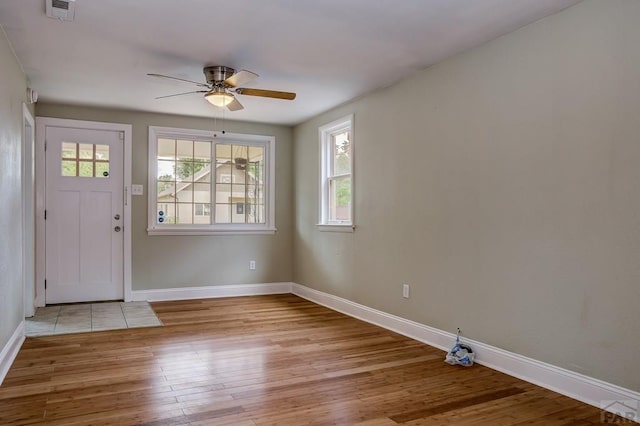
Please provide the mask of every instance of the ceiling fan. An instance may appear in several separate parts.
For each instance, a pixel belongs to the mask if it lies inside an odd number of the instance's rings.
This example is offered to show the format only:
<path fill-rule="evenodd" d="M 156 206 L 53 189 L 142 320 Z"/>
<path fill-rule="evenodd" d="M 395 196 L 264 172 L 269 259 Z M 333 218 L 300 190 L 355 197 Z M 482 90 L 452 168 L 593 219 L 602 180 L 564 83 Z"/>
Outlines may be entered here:
<path fill-rule="evenodd" d="M 157 97 L 157 99 L 179 96 L 195 93 L 203 93 L 206 100 L 215 106 L 228 109 L 232 111 L 242 110 L 244 108 L 233 94 L 264 97 L 287 100 L 292 100 L 296 98 L 296 93 L 239 87 L 255 79 L 259 76 L 251 71 L 243 70 L 237 71 L 232 68 L 224 66 L 206 66 L 203 71 L 207 83 L 202 83 L 171 76 L 153 73 L 147 73 L 148 76 L 171 79 L 194 84 L 200 89 L 193 91 Z"/>

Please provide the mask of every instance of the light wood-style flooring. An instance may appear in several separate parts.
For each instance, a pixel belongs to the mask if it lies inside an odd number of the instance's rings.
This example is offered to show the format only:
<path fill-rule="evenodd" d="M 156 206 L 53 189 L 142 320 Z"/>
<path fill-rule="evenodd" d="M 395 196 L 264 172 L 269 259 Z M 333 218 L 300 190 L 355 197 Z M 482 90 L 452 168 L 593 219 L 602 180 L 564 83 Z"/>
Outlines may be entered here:
<path fill-rule="evenodd" d="M 346 316 L 292 295 L 246 297 L 153 303 L 154 309 L 165 327 L 119 330 L 27 339 L 0 389 L 0 425 L 40 424 L 55 425 L 351 425 L 373 426 L 438 424 L 455 425 L 583 425 L 600 423 L 600 411 L 596 408 L 478 365 L 468 368 L 451 366 L 443 362 L 444 352 L 408 338 Z"/>

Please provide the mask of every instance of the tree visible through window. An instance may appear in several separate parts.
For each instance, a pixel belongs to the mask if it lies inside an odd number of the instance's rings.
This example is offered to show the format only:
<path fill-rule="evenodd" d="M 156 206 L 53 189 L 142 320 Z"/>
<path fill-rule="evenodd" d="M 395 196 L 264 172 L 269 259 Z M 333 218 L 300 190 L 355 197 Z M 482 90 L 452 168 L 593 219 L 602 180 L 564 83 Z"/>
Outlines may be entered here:
<path fill-rule="evenodd" d="M 351 197 L 351 169 L 350 130 L 332 135 L 331 148 L 331 160 L 330 172 L 328 176 L 330 188 L 330 197 L 328 213 L 328 221 L 345 221 L 349 222 L 351 219 L 350 211 Z"/>

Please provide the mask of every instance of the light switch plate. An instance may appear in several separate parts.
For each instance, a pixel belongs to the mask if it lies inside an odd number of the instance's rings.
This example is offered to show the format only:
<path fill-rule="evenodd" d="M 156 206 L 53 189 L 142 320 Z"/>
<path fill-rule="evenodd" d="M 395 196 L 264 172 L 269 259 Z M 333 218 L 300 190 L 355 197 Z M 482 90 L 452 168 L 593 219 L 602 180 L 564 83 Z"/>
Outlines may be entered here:
<path fill-rule="evenodd" d="M 144 195 L 144 189 L 143 185 L 133 184 L 131 186 L 131 195 Z"/>

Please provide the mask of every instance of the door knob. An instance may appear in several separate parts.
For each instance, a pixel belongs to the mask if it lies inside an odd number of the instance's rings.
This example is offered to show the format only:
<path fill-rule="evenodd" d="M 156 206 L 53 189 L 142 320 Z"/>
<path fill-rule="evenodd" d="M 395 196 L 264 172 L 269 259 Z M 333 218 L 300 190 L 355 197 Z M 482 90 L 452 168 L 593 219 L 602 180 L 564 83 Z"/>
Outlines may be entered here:
<path fill-rule="evenodd" d="M 117 213 L 114 217 L 115 220 L 119 220 L 120 219 L 120 215 L 118 214 Z"/>
<path fill-rule="evenodd" d="M 115 226 L 114 229 L 115 232 L 119 232 L 121 231 L 121 227 L 119 226 Z"/>

